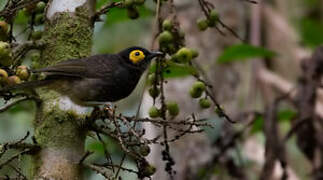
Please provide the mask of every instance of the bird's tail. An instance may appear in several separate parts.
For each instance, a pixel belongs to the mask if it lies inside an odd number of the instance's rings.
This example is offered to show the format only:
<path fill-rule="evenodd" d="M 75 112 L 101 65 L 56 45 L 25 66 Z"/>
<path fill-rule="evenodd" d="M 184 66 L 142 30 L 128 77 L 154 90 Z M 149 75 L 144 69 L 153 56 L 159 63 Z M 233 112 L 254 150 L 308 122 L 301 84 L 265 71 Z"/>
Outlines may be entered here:
<path fill-rule="evenodd" d="M 53 80 L 43 79 L 45 80 L 39 80 L 23 82 L 24 83 L 14 85 L 12 86 L 7 86 L 1 89 L 0 88 L 0 93 L 3 93 L 15 90 L 19 90 L 32 89 L 43 86 L 45 86 L 53 82 Z"/>

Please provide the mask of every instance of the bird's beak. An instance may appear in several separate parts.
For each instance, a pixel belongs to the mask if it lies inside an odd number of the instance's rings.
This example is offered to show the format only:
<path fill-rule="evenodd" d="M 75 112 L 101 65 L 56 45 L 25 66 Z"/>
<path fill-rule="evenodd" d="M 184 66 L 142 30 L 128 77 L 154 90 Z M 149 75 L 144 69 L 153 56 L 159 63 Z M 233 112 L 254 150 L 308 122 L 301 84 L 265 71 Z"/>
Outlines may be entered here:
<path fill-rule="evenodd" d="M 164 53 L 159 51 L 152 51 L 154 52 L 150 52 L 149 59 L 153 59 L 155 57 L 160 56 L 164 56 Z"/>

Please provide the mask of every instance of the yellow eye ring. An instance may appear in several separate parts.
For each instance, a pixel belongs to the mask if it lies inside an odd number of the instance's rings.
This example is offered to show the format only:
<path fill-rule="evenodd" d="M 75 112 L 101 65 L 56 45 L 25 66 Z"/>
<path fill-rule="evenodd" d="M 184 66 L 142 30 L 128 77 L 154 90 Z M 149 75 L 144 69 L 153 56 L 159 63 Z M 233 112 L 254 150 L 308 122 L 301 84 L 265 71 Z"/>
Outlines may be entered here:
<path fill-rule="evenodd" d="M 131 61 L 135 64 L 143 60 L 144 58 L 145 60 L 145 56 L 143 52 L 144 51 L 138 50 L 134 50 L 130 52 L 129 57 L 130 61 Z"/>

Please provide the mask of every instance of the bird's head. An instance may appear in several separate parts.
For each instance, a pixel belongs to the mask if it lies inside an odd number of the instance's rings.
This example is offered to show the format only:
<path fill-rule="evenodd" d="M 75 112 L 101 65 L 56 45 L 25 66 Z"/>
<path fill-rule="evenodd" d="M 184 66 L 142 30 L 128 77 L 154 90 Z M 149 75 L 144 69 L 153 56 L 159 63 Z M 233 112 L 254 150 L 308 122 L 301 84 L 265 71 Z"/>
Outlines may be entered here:
<path fill-rule="evenodd" d="M 131 64 L 132 66 L 141 67 L 145 69 L 153 58 L 158 56 L 162 56 L 165 55 L 161 52 L 157 51 L 150 51 L 144 48 L 138 47 L 131 47 L 129 48 L 128 48 L 119 52 L 119 54 L 122 58 L 122 59 L 126 61 L 127 64 Z"/>

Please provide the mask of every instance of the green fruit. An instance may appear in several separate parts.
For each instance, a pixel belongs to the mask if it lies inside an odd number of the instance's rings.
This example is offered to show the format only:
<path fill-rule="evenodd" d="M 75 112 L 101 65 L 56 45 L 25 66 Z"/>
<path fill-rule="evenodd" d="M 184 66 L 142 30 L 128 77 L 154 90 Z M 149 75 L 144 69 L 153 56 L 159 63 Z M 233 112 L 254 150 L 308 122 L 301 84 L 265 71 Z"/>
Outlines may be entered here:
<path fill-rule="evenodd" d="M 191 49 L 192 57 L 193 58 L 195 58 L 199 56 L 199 52 L 197 50 L 193 49 Z"/>
<path fill-rule="evenodd" d="M 149 116 L 152 118 L 156 118 L 160 116 L 160 112 L 158 108 L 154 106 L 152 106 L 149 110 Z"/>
<path fill-rule="evenodd" d="M 192 98 L 197 98 L 201 97 L 201 96 L 203 92 L 204 91 L 198 91 L 197 89 L 191 88 L 189 91 L 190 94 Z"/>
<path fill-rule="evenodd" d="M 149 89 L 149 93 L 152 98 L 157 98 L 159 96 L 160 92 L 161 91 L 157 88 L 152 87 Z"/>
<path fill-rule="evenodd" d="M 149 146 L 148 145 L 144 145 L 142 146 L 141 146 L 139 150 L 141 155 L 144 156 L 148 156 L 151 151 Z"/>
<path fill-rule="evenodd" d="M 167 19 L 165 21 L 164 19 L 162 26 L 163 30 L 171 30 L 173 26 L 171 21 Z"/>
<path fill-rule="evenodd" d="M 127 8 L 132 7 L 134 4 L 135 3 L 134 0 L 124 0 L 124 6 Z"/>
<path fill-rule="evenodd" d="M 20 66 L 18 66 L 16 71 L 16 75 L 22 80 L 27 80 L 29 78 L 30 74 L 27 67 L 22 65 Z"/>
<path fill-rule="evenodd" d="M 156 83 L 157 83 L 157 79 L 155 73 L 152 73 L 148 75 L 148 82 L 152 85 Z"/>
<path fill-rule="evenodd" d="M 143 5 L 145 2 L 145 0 L 134 0 L 135 4 L 139 5 Z"/>
<path fill-rule="evenodd" d="M 10 44 L 5 42 L 0 41 L 0 64 L 4 66 L 10 66 L 12 62 L 12 55 L 11 51 Z"/>
<path fill-rule="evenodd" d="M 31 39 L 33 40 L 37 40 L 41 39 L 42 35 L 43 32 L 41 31 L 34 31 L 31 35 Z"/>
<path fill-rule="evenodd" d="M 206 87 L 204 83 L 200 81 L 198 81 L 194 83 L 189 91 L 190 94 L 192 98 L 199 98 L 202 94 L 205 91 Z"/>
<path fill-rule="evenodd" d="M 177 54 L 173 54 L 175 55 L 172 55 L 170 61 L 175 62 L 179 62 L 179 58 L 178 58 Z"/>
<path fill-rule="evenodd" d="M 207 99 L 206 98 L 202 98 L 199 100 L 199 104 L 201 108 L 206 109 L 210 107 L 211 106 L 211 102 Z"/>
<path fill-rule="evenodd" d="M 207 21 L 208 27 L 214 27 L 216 24 L 216 22 L 209 19 Z"/>
<path fill-rule="evenodd" d="M 162 31 L 164 32 L 160 33 L 159 38 L 159 43 L 162 44 L 166 44 L 170 43 L 173 39 L 173 38 L 172 34 L 168 31 Z"/>
<path fill-rule="evenodd" d="M 185 47 L 184 47 L 179 50 L 178 51 L 176 54 L 178 58 L 179 61 L 184 63 L 189 62 L 192 58 L 192 54 L 191 50 Z"/>
<path fill-rule="evenodd" d="M 197 25 L 200 31 L 205 31 L 208 27 L 208 20 L 206 19 L 200 19 L 197 21 Z"/>
<path fill-rule="evenodd" d="M 143 168 L 141 172 L 142 176 L 145 177 L 149 177 L 153 175 L 156 171 L 156 168 L 153 166 L 149 164 Z"/>
<path fill-rule="evenodd" d="M 8 73 L 3 69 L 0 69 L 0 84 L 2 84 L 6 82 L 7 82 L 8 77 Z"/>
<path fill-rule="evenodd" d="M 21 83 L 21 79 L 17 76 L 15 75 L 11 76 L 10 77 L 9 75 L 8 80 L 7 82 L 9 86 L 14 86 L 12 85 L 20 84 Z"/>
<path fill-rule="evenodd" d="M 166 104 L 167 108 L 168 111 L 171 116 L 177 116 L 179 113 L 179 107 L 177 103 L 175 102 L 169 102 Z"/>
<path fill-rule="evenodd" d="M 130 19 L 137 19 L 139 17 L 139 13 L 137 9 L 134 7 L 129 7 L 131 8 L 127 8 L 127 14 Z"/>
<path fill-rule="evenodd" d="M 200 81 L 196 81 L 193 85 L 192 88 L 196 89 L 200 91 L 205 91 L 206 87 L 204 83 Z"/>
<path fill-rule="evenodd" d="M 44 15 L 42 14 L 37 14 L 35 17 L 35 23 L 36 25 L 40 25 L 43 24 L 44 20 Z"/>
<path fill-rule="evenodd" d="M 213 9 L 210 13 L 209 16 L 209 20 L 215 22 L 219 20 L 219 16 L 217 11 Z"/>
<path fill-rule="evenodd" d="M 45 3 L 41 1 L 42 2 L 37 3 L 36 10 L 37 13 L 40 13 L 44 12 L 45 6 L 46 8 L 46 3 Z"/>

